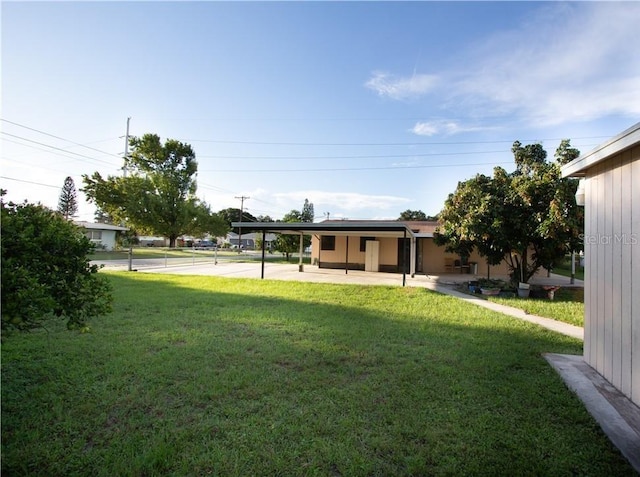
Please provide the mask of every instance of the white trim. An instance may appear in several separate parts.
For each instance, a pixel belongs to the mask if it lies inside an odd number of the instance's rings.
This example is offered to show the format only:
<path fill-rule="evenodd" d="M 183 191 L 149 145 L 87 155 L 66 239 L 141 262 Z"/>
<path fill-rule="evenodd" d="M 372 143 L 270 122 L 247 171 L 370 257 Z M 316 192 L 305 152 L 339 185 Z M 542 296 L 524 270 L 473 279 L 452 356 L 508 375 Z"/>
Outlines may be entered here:
<path fill-rule="evenodd" d="M 607 159 L 639 143 L 640 143 L 640 122 L 613 138 L 597 147 L 589 153 L 581 156 L 565 165 L 561 167 L 562 177 L 569 177 L 584 176 L 586 170 Z"/>

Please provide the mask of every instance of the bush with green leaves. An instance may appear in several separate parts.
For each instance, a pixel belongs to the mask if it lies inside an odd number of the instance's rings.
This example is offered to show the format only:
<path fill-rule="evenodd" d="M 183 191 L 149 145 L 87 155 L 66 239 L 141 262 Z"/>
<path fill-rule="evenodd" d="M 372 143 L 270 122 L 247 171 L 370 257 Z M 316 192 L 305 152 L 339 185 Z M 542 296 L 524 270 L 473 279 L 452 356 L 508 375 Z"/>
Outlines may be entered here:
<path fill-rule="evenodd" d="M 2 214 L 1 269 L 2 273 L 1 290 L 1 330 L 15 329 L 25 330 L 44 326 L 47 320 L 57 317 L 65 318 L 69 329 L 87 329 L 87 319 L 111 312 L 112 297 L 110 284 L 106 277 L 98 275 L 99 267 L 90 264 L 87 256 L 93 249 L 93 245 L 80 228 L 57 213 L 41 205 L 25 203 L 19 204 L 2 202 Z"/>

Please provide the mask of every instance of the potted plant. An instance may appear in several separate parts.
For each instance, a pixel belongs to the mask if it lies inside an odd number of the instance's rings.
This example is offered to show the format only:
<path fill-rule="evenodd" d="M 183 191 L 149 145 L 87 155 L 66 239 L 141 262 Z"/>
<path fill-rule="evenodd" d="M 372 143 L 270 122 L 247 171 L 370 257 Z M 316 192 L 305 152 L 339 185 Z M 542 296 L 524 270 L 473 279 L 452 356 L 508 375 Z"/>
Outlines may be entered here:
<path fill-rule="evenodd" d="M 499 294 L 504 284 L 503 280 L 489 279 L 479 279 L 479 285 L 482 295 L 495 296 Z"/>
<path fill-rule="evenodd" d="M 479 281 L 475 280 L 473 280 L 468 282 L 468 288 L 471 293 L 476 293 L 477 289 L 479 292 L 480 288 Z"/>
<path fill-rule="evenodd" d="M 518 286 L 518 296 L 521 298 L 528 298 L 530 293 L 530 284 L 524 282 L 520 282 Z"/>

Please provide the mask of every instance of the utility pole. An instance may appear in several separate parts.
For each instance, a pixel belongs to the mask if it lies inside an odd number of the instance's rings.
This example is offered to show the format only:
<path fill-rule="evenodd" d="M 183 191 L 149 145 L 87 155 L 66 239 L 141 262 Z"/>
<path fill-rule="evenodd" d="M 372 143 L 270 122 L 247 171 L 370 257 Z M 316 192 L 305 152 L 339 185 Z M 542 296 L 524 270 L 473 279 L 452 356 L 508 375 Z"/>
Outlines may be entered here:
<path fill-rule="evenodd" d="M 125 140 L 124 158 L 123 175 L 126 179 L 128 170 L 127 166 L 128 156 L 129 132 L 129 128 L 130 122 L 131 117 L 127 117 L 127 122 Z"/>
<path fill-rule="evenodd" d="M 244 201 L 250 199 L 250 197 L 246 196 L 235 196 L 235 198 L 241 200 L 241 207 L 240 218 L 239 223 L 240 221 L 239 231 L 238 238 L 239 236 L 238 245 L 238 253 L 241 253 L 241 249 L 242 243 L 241 244 L 242 234 L 242 222 L 243 212 L 244 208 L 243 207 Z"/>
<path fill-rule="evenodd" d="M 127 122 L 125 140 L 124 158 L 123 173 L 123 177 L 127 178 L 128 164 L 128 153 L 129 133 L 129 129 L 130 121 L 131 117 L 127 117 Z M 133 249 L 131 239 L 129 239 L 128 260 L 128 271 L 132 271 L 133 253 Z M 124 222 L 122 222 L 121 225 L 124 226 Z"/>

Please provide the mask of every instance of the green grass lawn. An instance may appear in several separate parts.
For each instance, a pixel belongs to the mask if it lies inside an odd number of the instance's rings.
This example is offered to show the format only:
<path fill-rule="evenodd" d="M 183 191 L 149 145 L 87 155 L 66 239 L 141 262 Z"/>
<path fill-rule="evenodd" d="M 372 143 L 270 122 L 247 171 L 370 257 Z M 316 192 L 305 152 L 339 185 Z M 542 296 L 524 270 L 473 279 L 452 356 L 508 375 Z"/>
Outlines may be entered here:
<path fill-rule="evenodd" d="M 545 352 L 581 354 L 582 342 L 421 288 L 355 286 L 193 276 L 110 273 L 115 293 L 115 313 L 93 321 L 91 334 L 68 332 L 61 323 L 45 331 L 5 336 L 2 353 L 2 475 L 68 476 L 263 475 L 337 476 L 466 475 L 630 475 L 634 473 L 578 400 L 541 356 Z"/>
<path fill-rule="evenodd" d="M 490 297 L 489 300 L 494 302 L 521 309 L 528 313 L 554 319 L 578 326 L 584 327 L 584 289 L 579 287 L 575 288 L 564 287 L 555 292 L 555 296 L 553 300 L 538 298 L 526 298 L 526 299 L 515 297 L 511 298 L 495 297 Z"/>
<path fill-rule="evenodd" d="M 553 273 L 568 277 L 571 277 L 571 261 L 570 257 L 566 257 L 564 261 L 559 264 L 553 269 Z M 579 266 L 579 258 L 576 256 L 575 278 L 580 280 L 584 280 L 584 268 Z"/>

